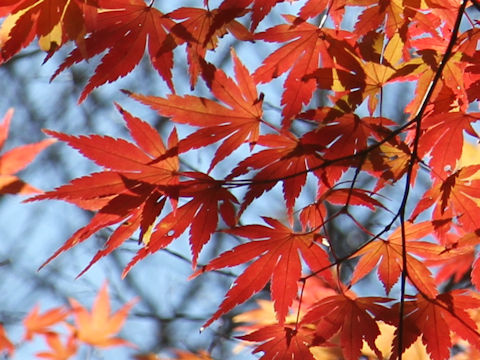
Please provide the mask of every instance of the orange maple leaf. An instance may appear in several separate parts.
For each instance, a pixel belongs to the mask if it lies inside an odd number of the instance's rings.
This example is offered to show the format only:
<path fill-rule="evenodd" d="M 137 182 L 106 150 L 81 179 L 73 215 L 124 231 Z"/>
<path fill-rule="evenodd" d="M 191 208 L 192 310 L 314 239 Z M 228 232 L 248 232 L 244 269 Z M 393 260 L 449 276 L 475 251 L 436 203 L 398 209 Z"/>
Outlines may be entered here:
<path fill-rule="evenodd" d="M 70 302 L 74 316 L 75 324 L 73 328 L 75 337 L 79 340 L 90 345 L 98 347 L 106 347 L 123 345 L 134 346 L 122 338 L 115 337 L 122 327 L 127 317 L 128 313 L 137 300 L 135 299 L 126 304 L 114 314 L 110 314 L 110 304 L 107 286 L 105 282 L 101 288 L 90 312 L 74 299 L 70 299 Z"/>
<path fill-rule="evenodd" d="M 39 314 L 39 307 L 38 305 L 33 308 L 25 318 L 23 322 L 25 328 L 25 332 L 24 339 L 28 341 L 32 339 L 34 335 L 39 334 L 47 334 L 51 332 L 51 327 L 61 322 L 69 315 L 69 311 L 65 308 L 61 307 L 54 308 L 49 310 L 42 314 Z"/>
<path fill-rule="evenodd" d="M 7 356 L 13 356 L 13 355 L 15 351 L 15 347 L 8 337 L 5 330 L 3 326 L 4 325 L 0 323 L 0 353 L 5 352 L 9 355 Z"/>
<path fill-rule="evenodd" d="M 397 282 L 403 268 L 402 253 L 402 245 L 401 228 L 399 227 L 387 240 L 381 239 L 377 239 L 369 243 L 354 254 L 353 257 L 361 256 L 361 257 L 355 268 L 351 282 L 354 284 L 369 273 L 378 264 L 378 276 L 388 294 L 395 283 Z M 405 234 L 407 241 L 407 275 L 409 280 L 416 286 L 418 290 L 430 297 L 435 297 L 438 293 L 435 283 L 429 270 L 424 263 L 413 256 L 413 254 L 425 258 L 434 258 L 440 255 L 444 247 L 425 241 L 415 241 L 433 233 L 435 227 L 431 221 L 427 221 L 416 224 L 405 223 Z"/>
<path fill-rule="evenodd" d="M 69 359 L 77 353 L 78 347 L 75 337 L 70 336 L 66 339 L 66 343 L 63 343 L 58 333 L 46 333 L 45 335 L 46 341 L 51 351 L 44 351 L 36 353 L 36 357 L 39 358 L 55 360 L 65 360 Z"/>

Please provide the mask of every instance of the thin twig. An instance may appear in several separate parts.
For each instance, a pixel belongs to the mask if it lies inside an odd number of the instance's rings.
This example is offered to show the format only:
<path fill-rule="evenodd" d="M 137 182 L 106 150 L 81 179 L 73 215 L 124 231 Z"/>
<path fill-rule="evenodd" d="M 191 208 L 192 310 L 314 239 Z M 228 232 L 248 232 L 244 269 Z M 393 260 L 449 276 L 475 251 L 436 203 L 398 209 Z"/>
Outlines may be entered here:
<path fill-rule="evenodd" d="M 443 70 L 452 54 L 456 42 L 461 21 L 468 0 L 464 0 L 459 8 L 455 24 L 452 30 L 452 35 L 438 68 L 432 81 L 429 85 L 428 89 L 420 107 L 414 119 L 415 123 L 415 134 L 412 151 L 406 175 L 405 188 L 401 204 L 400 203 L 399 214 L 401 224 L 402 246 L 402 267 L 401 280 L 400 284 L 401 288 L 399 316 L 398 337 L 399 360 L 402 360 L 403 338 L 404 327 L 403 320 L 405 309 L 405 301 L 406 281 L 408 273 L 407 270 L 407 257 L 405 223 L 406 219 L 406 207 L 410 191 L 410 186 L 412 181 L 414 165 L 417 161 L 418 155 L 418 148 L 421 135 L 422 120 L 427 107 L 429 104 L 435 89 L 442 76 Z"/>

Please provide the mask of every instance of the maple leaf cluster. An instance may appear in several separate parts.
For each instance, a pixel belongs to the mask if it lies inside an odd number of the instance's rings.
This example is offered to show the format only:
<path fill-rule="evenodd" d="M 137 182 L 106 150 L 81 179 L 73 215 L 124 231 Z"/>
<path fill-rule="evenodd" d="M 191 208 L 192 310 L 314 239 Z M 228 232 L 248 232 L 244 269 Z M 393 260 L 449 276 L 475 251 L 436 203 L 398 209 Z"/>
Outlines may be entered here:
<path fill-rule="evenodd" d="M 47 129 L 44 133 L 71 146 L 103 169 L 27 200 L 64 200 L 95 213 L 88 224 L 75 232 L 43 265 L 107 227 L 113 230 L 103 248 L 98 250 L 85 270 L 132 238 L 138 238 L 138 251 L 124 269 L 124 277 L 140 260 L 178 240 L 188 230 L 193 276 L 230 267 L 243 266 L 216 312 L 204 322 L 205 327 L 262 291 L 269 292 L 274 317 L 250 330 L 241 340 L 256 343 L 253 353 L 263 352 L 262 359 L 320 359 L 329 356 L 351 360 L 364 356 L 396 359 L 417 344 L 433 360 L 449 359 L 452 347 L 468 342 L 465 352 L 480 351 L 480 335 L 475 311 L 480 305 L 480 261 L 474 249 L 480 242 L 480 161 L 463 156 L 470 140 L 479 141 L 477 129 L 480 74 L 478 1 L 442 0 L 309 0 L 302 3 L 297 12 L 270 19 L 279 0 L 223 0 L 217 8 L 180 6 L 170 13 L 160 12 L 161 4 L 139 0 L 8 0 L 0 5 L 0 16 L 6 16 L 0 30 L 0 63 L 8 61 L 36 39 L 49 60 L 67 41 L 76 45 L 51 78 L 80 62 L 102 54 L 102 58 L 80 96 L 80 103 L 96 88 L 131 73 L 146 52 L 151 63 L 166 84 L 170 94 L 161 97 L 123 91 L 126 95 L 149 107 L 174 125 L 166 139 L 152 126 L 116 104 L 133 141 L 98 135 L 74 136 Z M 254 70 L 237 46 L 230 51 L 231 73 L 208 60 L 210 54 L 220 47 L 222 37 L 233 37 L 238 43 L 260 48 L 266 42 L 277 45 Z M 404 108 L 404 119 L 389 118 L 387 95 L 394 87 L 414 83 L 414 96 Z M 218 231 L 242 242 L 204 264 L 198 264 L 199 254 Z M 244 214 L 277 188 L 281 190 L 284 208 L 256 214 L 259 224 L 244 224 Z M 192 150 L 216 149 L 205 171 L 188 169 L 182 162 Z M 191 93 L 177 94 L 173 70 L 183 53 L 186 57 Z M 265 110 L 274 96 L 259 89 L 281 80 L 279 122 L 271 119 Z M 351 247 L 330 230 L 341 222 L 354 224 L 360 241 Z M 385 292 L 365 297 L 359 282 L 375 273 Z M 412 195 L 420 178 L 427 176 L 432 185 L 416 198 Z M 349 9 L 358 14 L 352 27 L 345 26 Z M 201 82 L 209 91 L 208 97 L 194 93 Z M 84 339 L 100 336 L 95 328 L 81 334 Z M 316 193 L 307 200 L 302 196 L 312 183 Z M 179 139 L 176 128 L 195 129 Z"/>
<path fill-rule="evenodd" d="M 46 343 L 49 347 L 48 351 L 41 351 L 36 354 L 36 358 L 55 359 L 67 359 L 77 354 L 79 347 L 83 344 L 99 348 L 105 348 L 115 346 L 133 346 L 127 341 L 116 336 L 121 329 L 127 317 L 130 310 L 136 301 L 134 300 L 126 304 L 114 314 L 110 314 L 110 302 L 106 283 L 103 284 L 92 307 L 91 312 L 74 299 L 69 299 L 69 305 L 53 308 L 41 313 L 38 304 L 33 308 L 24 319 L 23 323 L 24 331 L 23 341 L 30 341 L 39 336 L 44 337 Z M 6 350 L 10 355 L 14 355 L 15 347 L 6 335 L 4 328 L 0 324 L 0 350 Z"/>

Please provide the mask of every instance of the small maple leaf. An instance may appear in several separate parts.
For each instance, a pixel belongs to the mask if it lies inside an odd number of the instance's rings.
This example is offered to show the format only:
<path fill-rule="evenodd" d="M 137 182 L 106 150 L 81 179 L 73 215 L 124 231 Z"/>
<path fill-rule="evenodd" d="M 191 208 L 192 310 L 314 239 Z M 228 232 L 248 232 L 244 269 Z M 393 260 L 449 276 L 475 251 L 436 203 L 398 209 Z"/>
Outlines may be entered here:
<path fill-rule="evenodd" d="M 67 338 L 65 343 L 63 343 L 61 338 L 58 333 L 53 332 L 45 333 L 45 338 L 47 343 L 50 348 L 50 351 L 44 351 L 36 353 L 36 357 L 39 358 L 55 360 L 65 360 L 69 359 L 77 353 L 78 347 L 75 337 L 71 336 Z"/>
<path fill-rule="evenodd" d="M 352 284 L 354 284 L 370 272 L 378 264 L 378 275 L 388 294 L 395 283 L 397 282 L 403 268 L 402 253 L 402 244 L 401 227 L 391 234 L 387 240 L 377 239 L 369 243 L 354 254 L 353 257 L 361 256 L 352 276 Z M 434 258 L 439 256 L 444 248 L 442 246 L 426 241 L 415 241 L 433 233 L 435 228 L 434 223 L 430 221 L 426 221 L 417 224 L 405 223 L 405 234 L 407 242 L 407 277 L 417 288 L 421 292 L 433 298 L 438 294 L 437 288 L 430 272 L 423 262 L 412 256 L 413 254 L 426 258 Z"/>
<path fill-rule="evenodd" d="M 240 245 L 229 251 L 225 252 L 192 275 L 196 276 L 206 271 L 210 271 L 226 267 L 235 266 L 257 258 L 235 281 L 233 285 L 227 293 L 224 300 L 215 314 L 205 323 L 205 327 L 237 305 L 244 302 L 255 293 L 263 289 L 271 278 L 271 293 L 277 318 L 279 322 L 283 324 L 298 290 L 298 282 L 301 276 L 302 267 L 301 258 L 306 262 L 312 271 L 318 271 L 329 268 L 330 264 L 327 254 L 317 242 L 317 235 L 313 233 L 296 233 L 275 219 L 264 217 L 264 221 L 271 227 L 260 225 L 250 225 L 224 230 L 226 233 L 258 240 Z M 330 278 L 330 273 L 325 272 L 321 274 Z"/>
<path fill-rule="evenodd" d="M 13 355 L 15 351 L 15 347 L 8 337 L 5 330 L 3 326 L 4 325 L 0 323 L 0 353 L 5 352 L 9 355 L 7 356 L 13 356 Z"/>
<path fill-rule="evenodd" d="M 25 318 L 23 322 L 25 328 L 25 332 L 24 339 L 28 341 L 32 339 L 34 335 L 39 334 L 47 334 L 51 332 L 51 328 L 52 326 L 62 322 L 69 315 L 69 311 L 65 308 L 61 307 L 54 308 L 47 311 L 42 314 L 39 314 L 39 307 L 38 305 L 33 308 Z"/>
<path fill-rule="evenodd" d="M 73 327 L 75 336 L 79 340 L 90 345 L 98 347 L 106 347 L 123 345 L 132 346 L 128 341 L 115 337 L 122 327 L 127 317 L 128 313 L 137 300 L 133 300 L 126 304 L 114 314 L 110 314 L 110 304 L 107 286 L 107 283 L 104 283 L 101 288 L 90 312 L 74 299 L 70 299 L 73 314 L 75 323 Z"/>
<path fill-rule="evenodd" d="M 5 152 L 0 157 L 0 194 L 32 194 L 41 192 L 41 191 L 19 179 L 15 174 L 23 169 L 44 149 L 55 141 L 54 139 L 47 139 L 36 143 L 20 146 Z M 7 138 L 10 122 L 13 115 L 13 109 L 10 109 L 6 114 L 0 124 L 0 151 L 4 145 Z"/>

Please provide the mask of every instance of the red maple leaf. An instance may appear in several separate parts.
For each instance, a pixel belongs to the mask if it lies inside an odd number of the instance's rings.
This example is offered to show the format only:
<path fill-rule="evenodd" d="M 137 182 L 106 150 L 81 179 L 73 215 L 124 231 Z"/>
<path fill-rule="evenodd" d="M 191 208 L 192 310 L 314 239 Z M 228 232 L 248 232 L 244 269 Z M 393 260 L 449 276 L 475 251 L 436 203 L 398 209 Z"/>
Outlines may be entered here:
<path fill-rule="evenodd" d="M 207 50 L 214 50 L 217 46 L 220 38 L 229 32 L 238 39 L 244 41 L 249 41 L 253 40 L 253 36 L 242 24 L 235 20 L 235 17 L 243 15 L 246 11 L 244 10 L 234 16 L 227 10 L 220 9 L 208 10 L 197 8 L 192 8 L 182 7 L 168 14 L 170 18 L 183 21 L 177 23 L 171 30 L 177 37 L 183 39 L 187 44 L 187 52 L 189 67 L 191 89 L 195 87 L 198 76 L 201 72 L 202 66 Z"/>
<path fill-rule="evenodd" d="M 259 127 L 262 121 L 262 100 L 258 97 L 256 87 L 248 71 L 232 50 L 236 83 L 222 71 L 204 63 L 204 75 L 213 95 L 225 104 L 225 106 L 215 101 L 201 97 L 170 95 L 166 98 L 130 94 L 131 97 L 149 106 L 163 116 L 170 117 L 173 122 L 202 127 L 200 129 L 180 141 L 177 146 L 178 152 L 182 153 L 194 148 L 203 147 L 221 140 L 225 139 L 218 149 L 210 165 L 209 172 L 219 162 L 225 158 L 246 141 L 252 146 L 258 141 Z"/>
<path fill-rule="evenodd" d="M 259 359 L 264 360 L 289 360 L 294 359 L 311 360 L 315 359 L 309 349 L 313 339 L 312 330 L 306 327 L 300 327 L 284 326 L 276 324 L 263 327 L 249 334 L 238 337 L 246 341 L 263 342 L 256 347 L 253 353 L 263 352 L 265 354 Z"/>
<path fill-rule="evenodd" d="M 23 48 L 29 45 L 35 37 L 39 36 L 39 45 L 44 51 L 55 52 L 68 40 L 77 40 L 81 42 L 81 39 L 85 33 L 84 14 L 90 7 L 96 3 L 96 0 L 8 0 L 3 2 L 0 6 L 0 16 L 9 15 L 2 25 L 0 33 L 6 33 L 6 40 L 2 43 L 0 39 L 1 50 L 0 63 L 9 59 Z M 9 6 L 5 9 L 1 9 L 4 6 Z"/>
<path fill-rule="evenodd" d="M 403 334 L 399 334 L 397 328 L 393 342 L 392 354 L 390 359 L 397 359 L 400 352 L 403 352 L 415 342 L 418 337 L 421 337 L 422 341 L 431 357 L 432 360 L 445 360 L 450 358 L 450 348 L 452 347 L 451 332 L 453 332 L 473 345 L 480 350 L 480 335 L 477 329 L 477 325 L 466 310 L 480 307 L 480 299 L 471 295 L 467 290 L 454 290 L 440 295 L 432 299 L 427 298 L 419 294 L 410 301 L 406 301 L 404 305 Z M 403 336 L 403 349 L 398 348 L 398 337 Z M 399 302 L 392 307 L 392 310 L 398 313 L 399 309 Z M 391 323 L 397 326 L 398 320 Z"/>
<path fill-rule="evenodd" d="M 177 198 L 175 190 L 168 190 L 177 185 L 178 181 L 177 172 L 179 167 L 178 158 L 174 157 L 158 160 L 167 151 L 157 131 L 149 125 L 118 107 L 136 144 L 121 140 L 97 135 L 76 137 L 52 131 L 45 131 L 49 134 L 77 149 L 85 156 L 107 170 L 74 180 L 69 184 L 62 186 L 53 191 L 31 198 L 29 201 L 45 199 L 59 199 L 73 203 L 87 209 L 98 211 L 88 225 L 80 229 L 41 266 L 45 265 L 61 253 L 82 242 L 98 231 L 108 226 L 121 224 L 113 233 L 103 249 L 99 251 L 87 268 L 119 246 L 133 234 L 136 229 L 140 228 L 140 240 L 147 241 L 150 234 L 150 228 L 161 211 L 167 197 L 171 199 L 172 204 L 175 208 Z M 170 147 L 177 145 L 176 133 L 172 132 L 169 142 Z"/>
<path fill-rule="evenodd" d="M 456 217 L 463 226 L 466 232 L 474 231 L 480 227 L 480 222 L 476 214 L 478 213 L 478 205 L 475 200 L 480 198 L 480 179 L 471 179 L 475 173 L 480 170 L 480 165 L 472 165 L 460 169 L 449 175 L 444 179 L 437 177 L 429 190 L 426 191 L 422 198 L 418 203 L 411 217 L 413 221 L 418 215 L 432 206 L 434 207 L 433 219 L 439 219 L 451 217 Z"/>
<path fill-rule="evenodd" d="M 313 272 L 329 268 L 330 264 L 328 256 L 317 241 L 320 236 L 313 233 L 296 233 L 275 219 L 264 217 L 263 219 L 270 227 L 259 225 L 248 225 L 230 229 L 224 231 L 230 234 L 257 240 L 240 245 L 231 250 L 224 253 L 196 272 L 193 276 L 196 276 L 204 272 L 242 264 L 258 257 L 235 281 L 216 313 L 205 323 L 205 327 L 237 305 L 244 302 L 255 293 L 263 289 L 271 278 L 271 293 L 278 321 L 283 324 L 289 309 L 297 293 L 299 280 L 302 272 L 301 257 Z M 331 276 L 326 271 L 323 276 Z"/>
<path fill-rule="evenodd" d="M 299 13 L 299 17 L 305 20 L 315 17 L 320 15 L 326 11 L 326 13 L 322 16 L 330 16 L 338 29 L 343 18 L 345 11 L 345 6 L 348 0 L 338 0 L 334 1 L 326 0 L 308 0 L 305 4 L 301 9 Z"/>
<path fill-rule="evenodd" d="M 252 12 L 251 23 L 251 30 L 253 31 L 257 27 L 260 22 L 272 9 L 276 4 L 285 1 L 285 0 L 224 0 L 220 6 L 220 9 L 226 12 L 231 14 L 230 17 L 235 16 L 239 16 L 244 14 L 244 10 L 253 2 L 253 7 L 249 10 Z M 286 0 L 292 2 L 293 0 Z"/>
<path fill-rule="evenodd" d="M 457 163 L 462 153 L 464 138 L 464 132 L 470 135 L 478 138 L 478 135 L 472 127 L 472 123 L 480 120 L 480 113 L 446 112 L 448 113 L 442 113 L 426 117 L 422 121 L 422 128 L 425 130 L 421 137 L 418 148 L 418 155 L 421 160 L 428 155 L 431 157 L 429 165 L 437 176 L 447 176 L 453 172 L 457 167 Z"/>
<path fill-rule="evenodd" d="M 103 57 L 94 74 L 80 95 L 79 102 L 83 101 L 92 90 L 105 83 L 114 81 L 128 74 L 142 59 L 148 39 L 148 51 L 152 64 L 166 82 L 170 89 L 174 91 L 171 69 L 173 65 L 173 50 L 181 40 L 176 38 L 169 32 L 176 23 L 155 8 L 151 5 L 147 5 L 143 0 L 117 0 L 113 1 L 99 0 L 99 6 L 102 10 L 88 24 L 89 35 L 81 46 L 77 47 L 61 65 L 54 74 L 52 78 L 56 77 L 60 72 L 76 63 L 99 54 L 106 50 L 109 50 Z"/>
<path fill-rule="evenodd" d="M 323 66 L 333 66 L 332 60 L 328 50 L 330 45 L 330 39 L 336 37 L 343 38 L 347 44 L 347 39 L 351 38 L 351 34 L 345 31 L 336 31 L 316 26 L 293 16 L 284 15 L 289 24 L 278 25 L 270 28 L 264 32 L 256 34 L 256 39 L 272 42 L 289 42 L 267 57 L 253 75 L 255 80 L 259 83 L 269 82 L 275 78 L 290 70 L 284 84 L 284 90 L 281 102 L 284 107 L 282 111 L 284 128 L 289 128 L 292 119 L 300 112 L 303 105 L 309 102 L 316 87 L 315 79 L 305 79 L 305 75 L 312 73 L 319 67 L 321 59 Z"/>
<path fill-rule="evenodd" d="M 328 217 L 327 214 L 327 206 L 324 202 L 328 202 L 332 204 L 344 206 L 350 205 L 365 206 L 372 210 L 373 210 L 377 207 L 385 208 L 381 203 L 373 198 L 374 193 L 369 192 L 363 189 L 351 188 L 331 188 L 323 192 L 319 190 L 323 188 L 319 186 L 317 200 L 313 203 L 308 205 L 302 209 L 299 218 L 303 228 L 318 229 L 326 223 Z"/>
<path fill-rule="evenodd" d="M 301 321 L 302 325 L 311 324 L 315 324 L 315 333 L 316 341 L 320 344 L 328 340 L 340 331 L 340 341 L 344 357 L 348 360 L 354 360 L 359 359 L 364 339 L 372 349 L 373 349 L 379 358 L 383 358 L 375 343 L 376 338 L 381 334 L 376 321 L 377 317 L 382 317 L 388 309 L 380 304 L 390 301 L 392 299 L 377 297 L 360 297 L 348 296 L 344 294 L 340 294 L 321 299 L 305 314 Z"/>
<path fill-rule="evenodd" d="M 185 172 L 181 175 L 192 179 L 183 181 L 178 185 L 178 198 L 192 198 L 191 200 L 176 209 L 161 219 L 152 231 L 150 237 L 144 241 L 145 246 L 138 251 L 136 255 L 123 271 L 123 277 L 140 260 L 152 253 L 164 248 L 181 235 L 190 227 L 190 241 L 192 256 L 192 267 L 196 267 L 198 255 L 205 244 L 210 240 L 211 236 L 216 230 L 220 214 L 224 222 L 230 226 L 234 226 L 236 222 L 235 210 L 236 198 L 223 186 L 225 182 L 216 180 L 205 174 L 198 172 Z"/>

